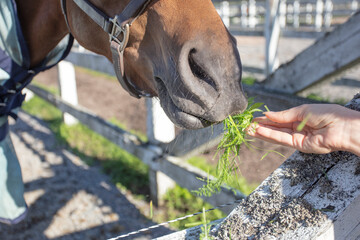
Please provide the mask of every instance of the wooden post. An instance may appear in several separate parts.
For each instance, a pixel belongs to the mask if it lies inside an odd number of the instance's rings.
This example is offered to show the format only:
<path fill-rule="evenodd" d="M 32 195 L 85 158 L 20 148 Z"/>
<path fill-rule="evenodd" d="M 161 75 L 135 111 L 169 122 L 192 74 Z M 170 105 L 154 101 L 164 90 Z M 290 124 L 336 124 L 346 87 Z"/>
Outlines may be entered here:
<path fill-rule="evenodd" d="M 322 0 L 317 0 L 316 5 L 316 11 L 315 24 L 315 28 L 317 31 L 321 31 L 321 30 L 323 23 L 323 14 L 324 4 Z"/>
<path fill-rule="evenodd" d="M 228 1 L 222 1 L 221 4 L 221 16 L 225 26 L 228 28 L 230 25 L 230 5 Z"/>
<path fill-rule="evenodd" d="M 173 124 L 166 115 L 162 108 L 161 108 L 159 100 L 153 98 L 146 100 L 147 108 L 147 134 L 149 141 L 155 143 L 164 142 L 168 142 L 172 141 L 175 137 L 175 129 Z M 166 192 L 166 191 L 175 186 L 175 182 L 163 173 L 158 171 L 151 169 L 149 170 L 150 192 L 151 198 L 155 206 L 158 206 L 162 204 L 162 197 Z"/>
<path fill-rule="evenodd" d="M 255 28 L 256 24 L 257 24 L 256 13 L 256 1 L 254 0 L 249 0 L 249 14 L 248 23 L 250 28 Z"/>
<path fill-rule="evenodd" d="M 299 16 L 300 14 L 300 5 L 299 0 L 295 0 L 294 3 L 294 10 L 293 25 L 295 28 L 299 28 L 300 24 Z"/>
<path fill-rule="evenodd" d="M 279 69 L 261 83 L 264 87 L 278 91 L 285 92 L 292 94 L 302 91 L 316 83 L 338 76 L 346 70 L 360 63 L 360 51 L 354 51 L 360 48 L 360 23 L 360 11 L 349 18 L 347 22 L 337 27 L 333 31 L 319 39 L 311 46 L 296 56 L 294 59 L 278 68 Z"/>
<path fill-rule="evenodd" d="M 286 4 L 286 0 L 280 0 L 279 13 L 280 17 L 279 15 L 279 21 L 280 27 L 281 29 L 285 28 L 286 24 L 286 15 L 287 9 Z"/>
<path fill-rule="evenodd" d="M 310 25 L 311 23 L 312 25 L 312 15 L 313 7 L 311 3 L 307 3 L 306 6 L 306 21 L 305 19 L 306 24 Z"/>
<path fill-rule="evenodd" d="M 22 93 L 26 95 L 25 98 L 25 102 L 26 102 L 32 99 L 34 95 L 34 93 L 28 89 L 26 88 L 25 87 L 22 91 Z"/>
<path fill-rule="evenodd" d="M 357 5 L 359 5 L 357 0 L 353 0 L 351 4 L 351 8 L 353 11 L 357 11 L 359 6 Z"/>
<path fill-rule="evenodd" d="M 78 103 L 77 92 L 76 84 L 75 71 L 73 64 L 69 62 L 63 61 L 57 65 L 58 69 L 58 81 L 60 92 L 61 98 L 65 101 L 73 105 L 77 105 Z M 78 120 L 69 114 L 64 112 L 63 117 L 64 122 L 68 125 L 72 125 L 78 123 Z"/>
<path fill-rule="evenodd" d="M 286 11 L 287 15 L 286 13 L 286 19 L 290 20 L 289 21 L 289 22 L 294 23 L 294 3 L 289 3 L 287 6 Z"/>
<path fill-rule="evenodd" d="M 248 5 L 247 1 L 241 1 L 241 23 L 242 27 L 247 27 L 248 25 Z"/>
<path fill-rule="evenodd" d="M 265 51 L 266 49 L 265 58 L 266 56 L 265 62 L 266 60 L 265 66 L 266 64 L 265 71 L 265 75 L 268 76 L 278 67 L 279 63 L 277 56 L 277 51 L 278 43 L 280 35 L 279 11 L 280 5 L 280 0 L 274 0 L 271 6 L 270 0 L 266 0 L 266 15 L 265 30 L 266 46 Z"/>
<path fill-rule="evenodd" d="M 330 28 L 332 20 L 332 15 L 333 5 L 332 0 L 326 0 L 325 3 L 324 9 L 325 7 L 324 23 L 325 28 Z"/>

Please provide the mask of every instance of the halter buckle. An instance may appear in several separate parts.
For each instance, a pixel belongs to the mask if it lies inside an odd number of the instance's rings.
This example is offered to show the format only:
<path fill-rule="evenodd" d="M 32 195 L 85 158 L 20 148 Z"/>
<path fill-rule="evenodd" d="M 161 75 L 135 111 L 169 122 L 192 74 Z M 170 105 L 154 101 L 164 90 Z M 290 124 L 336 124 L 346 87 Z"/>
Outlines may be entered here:
<path fill-rule="evenodd" d="M 112 24 L 111 32 L 109 34 L 109 39 L 110 43 L 113 41 L 117 42 L 120 46 L 120 51 L 124 51 L 125 47 L 126 48 L 128 41 L 130 32 L 129 29 L 129 24 L 125 24 L 124 26 L 119 25 L 117 21 L 117 16 L 113 17 L 115 18 L 109 19 Z M 122 38 L 121 40 L 117 37 L 122 36 Z"/>

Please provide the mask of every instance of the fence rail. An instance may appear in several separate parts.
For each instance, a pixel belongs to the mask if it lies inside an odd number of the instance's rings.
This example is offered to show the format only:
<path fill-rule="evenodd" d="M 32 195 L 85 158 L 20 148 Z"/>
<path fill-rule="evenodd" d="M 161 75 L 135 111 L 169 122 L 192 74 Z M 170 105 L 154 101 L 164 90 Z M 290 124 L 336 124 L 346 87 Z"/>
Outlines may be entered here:
<path fill-rule="evenodd" d="M 263 82 L 264 87 L 274 89 L 280 89 L 284 92 L 294 94 L 305 89 L 310 86 L 324 79 L 329 79 L 342 73 L 346 70 L 360 63 L 360 51 L 353 51 L 360 48 L 360 11 L 351 17 L 348 21 L 337 28 L 329 34 L 320 39 L 314 44 L 299 54 L 291 61 L 278 69 Z"/>
<path fill-rule="evenodd" d="M 317 37 L 319 31 L 329 31 L 334 27 L 346 21 L 346 19 L 359 9 L 360 0 L 281 0 L 279 3 L 279 11 L 280 25 L 283 32 L 291 31 L 308 32 L 308 37 L 313 33 L 313 37 Z M 274 1 L 258 0 L 225 1 L 213 0 L 215 6 L 229 29 L 240 34 L 257 34 L 264 31 L 266 24 L 266 14 L 268 7 L 267 5 L 271 5 L 275 3 Z"/>
<path fill-rule="evenodd" d="M 276 70 L 279 65 L 279 61 L 277 56 L 278 44 L 280 36 L 302 38 L 320 38 L 326 33 L 331 31 L 337 26 L 345 22 L 352 15 L 359 10 L 360 0 L 264 0 L 235 0 L 231 1 L 217 0 L 213 0 L 214 4 L 223 20 L 225 24 L 233 34 L 249 36 L 263 36 L 266 38 L 265 57 L 265 68 L 263 71 L 266 77 Z M 251 71 L 252 69 L 246 69 Z"/>

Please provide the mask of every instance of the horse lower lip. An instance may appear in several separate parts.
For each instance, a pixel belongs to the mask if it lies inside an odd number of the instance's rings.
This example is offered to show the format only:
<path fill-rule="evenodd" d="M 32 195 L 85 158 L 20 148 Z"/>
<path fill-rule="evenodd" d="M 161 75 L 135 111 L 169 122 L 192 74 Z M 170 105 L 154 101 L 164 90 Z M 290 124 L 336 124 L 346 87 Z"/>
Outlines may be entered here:
<path fill-rule="evenodd" d="M 179 108 L 170 100 L 171 108 L 171 110 L 173 113 L 178 125 L 181 127 L 189 129 L 194 129 L 203 128 L 211 125 L 212 123 L 200 117 L 186 112 Z"/>
<path fill-rule="evenodd" d="M 180 109 L 177 109 L 177 111 L 175 111 L 175 117 L 177 121 L 178 125 L 179 125 L 184 128 L 191 129 L 196 129 L 205 127 L 211 125 L 211 123 L 203 119 L 193 115 L 185 112 Z M 176 106 L 173 107 L 177 108 Z"/>
<path fill-rule="evenodd" d="M 177 106 L 173 101 L 169 95 L 168 91 L 165 84 L 164 83 L 161 78 L 155 76 L 155 80 L 157 84 L 158 91 L 158 95 L 161 101 L 165 102 L 164 107 L 165 105 L 164 109 L 170 117 L 175 124 L 183 128 L 192 129 L 196 129 L 206 127 L 211 125 L 212 123 L 198 116 L 188 113 Z"/>

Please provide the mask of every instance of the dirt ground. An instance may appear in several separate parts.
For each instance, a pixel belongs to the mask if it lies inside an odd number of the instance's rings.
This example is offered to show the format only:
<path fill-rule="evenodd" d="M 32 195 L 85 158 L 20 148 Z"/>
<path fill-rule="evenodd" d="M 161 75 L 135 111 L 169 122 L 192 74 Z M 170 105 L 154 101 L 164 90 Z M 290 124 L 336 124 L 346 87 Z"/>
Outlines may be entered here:
<path fill-rule="evenodd" d="M 26 218 L 17 225 L 8 226 L 0 223 L 0 240 L 45 240 L 49 239 L 68 240 L 93 240 L 110 238 L 156 224 L 145 217 L 139 210 L 149 206 L 146 202 L 134 198 L 131 193 L 117 189 L 111 182 L 110 178 L 101 172 L 101 167 L 95 165 L 91 167 L 87 165 L 77 156 L 67 150 L 60 144 L 45 122 L 20 111 L 16 124 L 11 124 L 11 137 L 21 166 L 25 192 L 24 196 L 29 209 Z M 150 239 L 172 232 L 167 227 L 161 227 L 153 231 L 149 231 L 126 239 L 136 239 L 141 240 Z"/>

